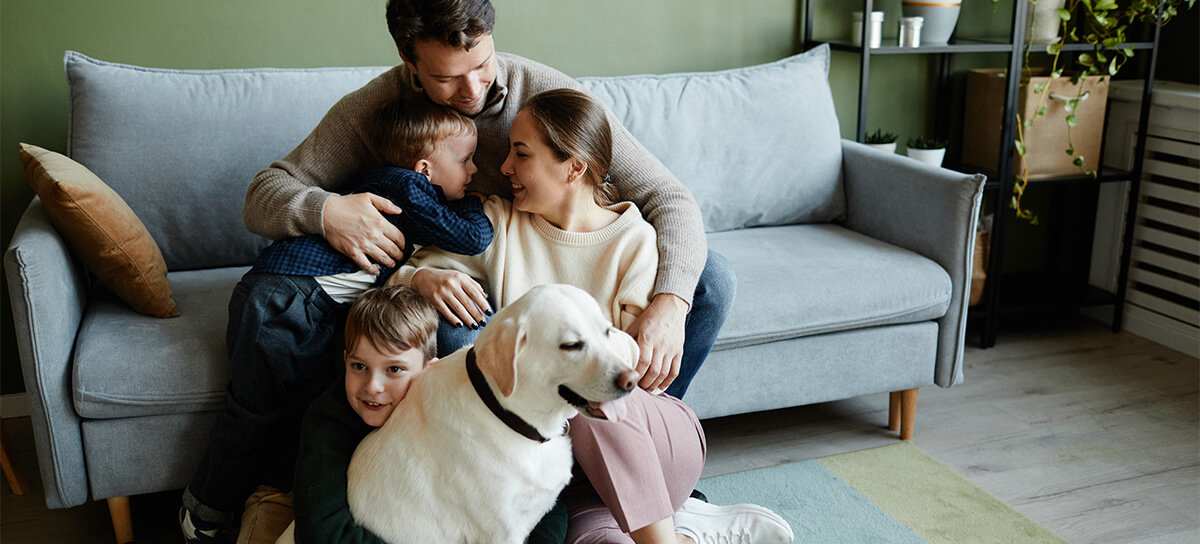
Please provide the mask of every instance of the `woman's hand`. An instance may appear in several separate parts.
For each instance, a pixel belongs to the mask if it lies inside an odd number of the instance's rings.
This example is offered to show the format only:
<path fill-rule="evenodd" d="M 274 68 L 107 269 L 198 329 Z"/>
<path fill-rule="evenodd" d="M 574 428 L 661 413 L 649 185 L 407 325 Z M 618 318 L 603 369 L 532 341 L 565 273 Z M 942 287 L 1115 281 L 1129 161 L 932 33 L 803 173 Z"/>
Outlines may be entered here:
<path fill-rule="evenodd" d="M 443 315 L 447 321 L 458 326 L 468 326 L 475 328 L 485 321 L 485 314 L 490 315 L 492 311 L 485 292 L 481 285 L 468 275 L 461 272 L 450 270 L 421 268 L 412 275 L 411 285 Z"/>
<path fill-rule="evenodd" d="M 337 195 L 327 198 L 323 212 L 323 226 L 326 240 L 337 250 L 350 258 L 363 270 L 376 275 L 381 271 L 375 262 L 391 268 L 402 258 L 405 239 L 402 232 L 383 215 L 401 213 L 401 209 L 388 199 L 371 193 L 359 193 L 348 195 Z"/>
<path fill-rule="evenodd" d="M 689 308 L 687 303 L 674 294 L 660 293 L 653 298 L 649 306 L 631 323 L 627 332 L 637 340 L 640 351 L 638 364 L 636 369 L 642 376 L 638 386 L 647 391 L 665 390 L 677 377 L 680 369 L 685 335 L 686 316 Z"/>

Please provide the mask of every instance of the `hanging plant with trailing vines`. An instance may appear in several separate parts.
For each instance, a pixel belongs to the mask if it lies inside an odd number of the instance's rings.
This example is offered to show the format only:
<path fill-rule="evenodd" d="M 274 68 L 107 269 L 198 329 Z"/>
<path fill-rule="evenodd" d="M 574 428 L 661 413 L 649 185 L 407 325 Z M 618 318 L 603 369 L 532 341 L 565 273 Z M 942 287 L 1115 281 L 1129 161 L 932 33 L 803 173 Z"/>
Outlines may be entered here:
<path fill-rule="evenodd" d="M 1067 143 L 1064 150 L 1083 173 L 1094 177 L 1097 172 L 1086 170 L 1086 157 L 1078 155 L 1072 140 L 1072 130 L 1078 121 L 1074 112 L 1083 97 L 1083 86 L 1079 82 L 1089 76 L 1115 76 L 1134 54 L 1134 50 L 1126 46 L 1128 27 L 1145 23 L 1164 25 L 1178 14 L 1193 7 L 1195 0 L 1135 0 L 1119 4 L 1114 0 L 1067 0 L 1065 7 L 1054 12 L 1061 19 L 1059 40 L 1044 47 L 1051 58 L 1050 77 L 1054 79 L 1068 77 L 1077 90 L 1076 96 L 1065 101 Z M 1032 90 L 1038 97 L 1038 105 L 1032 119 L 1022 119 L 1019 112 L 1015 112 L 1017 135 L 1013 144 L 1021 165 L 1009 204 L 1017 216 L 1036 225 L 1038 221 L 1035 214 L 1020 204 L 1029 181 L 1024 132 L 1033 127 L 1036 118 L 1045 116 L 1048 84 L 1035 84 Z M 1063 48 L 1066 43 L 1084 43 L 1092 45 L 1092 50 L 1064 59 Z M 1021 85 L 1026 85 L 1032 74 L 1029 64 L 1029 56 L 1033 44 L 1026 42 L 1024 69 Z M 1039 0 L 1024 0 L 1035 6 Z M 1034 9 L 1028 12 L 1032 19 Z"/>

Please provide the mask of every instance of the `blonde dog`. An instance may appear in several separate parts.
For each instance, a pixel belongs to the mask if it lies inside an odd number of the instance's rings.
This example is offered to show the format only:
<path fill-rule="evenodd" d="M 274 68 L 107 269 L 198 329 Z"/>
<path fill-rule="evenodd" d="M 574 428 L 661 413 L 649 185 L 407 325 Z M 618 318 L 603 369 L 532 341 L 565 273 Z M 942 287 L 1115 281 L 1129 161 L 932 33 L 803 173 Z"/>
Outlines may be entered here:
<path fill-rule="evenodd" d="M 568 420 L 576 414 L 615 421 L 624 414 L 623 397 L 635 386 L 639 375 L 633 370 L 639 352 L 635 341 L 608 321 L 597 303 L 586 291 L 566 285 L 539 286 L 497 313 L 481 333 L 474 348 L 463 348 L 416 377 L 407 396 L 382 427 L 368 435 L 355 451 L 348 472 L 348 502 L 355 521 L 389 542 L 521 543 L 551 507 L 571 476 L 572 454 L 566 431 Z"/>

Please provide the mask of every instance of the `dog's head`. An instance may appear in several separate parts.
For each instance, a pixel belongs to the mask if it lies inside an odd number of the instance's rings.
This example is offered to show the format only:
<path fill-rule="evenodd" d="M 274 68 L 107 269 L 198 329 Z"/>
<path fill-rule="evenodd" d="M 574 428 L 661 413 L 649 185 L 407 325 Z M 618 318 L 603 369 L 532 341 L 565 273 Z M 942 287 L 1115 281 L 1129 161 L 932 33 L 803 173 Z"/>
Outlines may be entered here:
<path fill-rule="evenodd" d="M 624 414 L 623 397 L 635 387 L 639 376 L 633 369 L 639 354 L 637 344 L 629 335 L 613 326 L 594 299 L 586 291 L 569 285 L 556 284 L 537 287 L 498 312 L 479 335 L 475 348 L 481 370 L 493 380 L 502 397 L 509 397 L 515 394 L 557 396 L 587 417 L 616 420 Z"/>

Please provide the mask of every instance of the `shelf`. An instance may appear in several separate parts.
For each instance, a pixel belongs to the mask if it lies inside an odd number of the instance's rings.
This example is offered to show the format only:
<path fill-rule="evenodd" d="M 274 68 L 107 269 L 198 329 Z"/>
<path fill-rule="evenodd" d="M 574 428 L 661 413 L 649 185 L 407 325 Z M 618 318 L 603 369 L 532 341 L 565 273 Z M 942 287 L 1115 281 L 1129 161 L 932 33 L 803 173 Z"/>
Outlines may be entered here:
<path fill-rule="evenodd" d="M 1071 282 L 1060 278 L 1038 279 L 1027 273 L 1016 273 L 1006 276 L 1002 283 L 1001 305 L 994 310 L 994 314 L 1002 317 L 1038 317 L 1058 319 L 1066 315 L 1075 315 L 1081 308 L 1112 305 L 1118 301 L 1117 295 L 1088 284 L 1082 290 L 1076 291 L 1078 296 L 1073 300 L 1062 297 L 1061 291 L 1072 288 Z M 985 319 L 990 314 L 985 302 L 968 308 L 968 319 L 973 320 Z"/>
<path fill-rule="evenodd" d="M 1007 212 L 994 214 L 988 280 L 998 288 L 988 288 L 983 304 L 968 309 L 968 316 L 981 331 L 980 345 L 986 348 L 995 345 L 997 325 L 1008 316 L 1020 316 L 1009 324 L 1020 324 L 1039 319 L 1064 317 L 1068 314 L 1079 315 L 1078 308 L 1102 304 L 1113 304 L 1114 331 L 1118 330 L 1125 301 L 1125 285 L 1135 209 L 1143 168 L 1142 160 L 1136 158 L 1131 172 L 1104 167 L 1094 176 L 1080 174 L 1028 180 L 1031 185 L 1066 190 L 1052 191 L 1054 198 L 1068 198 L 1078 189 L 1094 207 L 1096 198 L 1091 189 L 1099 183 L 1129 182 L 1129 205 L 1125 211 L 1119 293 L 1101 293 L 1087 285 L 1087 269 L 1057 268 L 1062 271 L 1072 270 L 1069 274 L 1051 277 L 992 273 L 1004 269 Z M 998 24 L 983 32 L 1007 32 L 1001 36 L 968 38 L 956 37 L 946 44 L 900 47 L 895 36 L 883 38 L 884 46 L 872 48 L 854 44 L 847 38 L 819 40 L 813 38 L 813 0 L 804 0 L 803 43 L 806 49 L 826 43 L 834 50 L 857 53 L 859 68 L 855 136 L 861 140 L 866 134 L 867 105 L 873 57 L 881 55 L 935 55 L 937 95 L 929 99 L 945 103 L 952 103 L 955 89 L 955 54 L 974 53 L 1005 55 L 1003 70 L 1013 74 L 1021 74 L 1027 60 L 1037 57 L 1037 64 L 1045 64 L 1046 44 L 1025 45 L 1027 4 L 1021 0 L 1013 0 L 1010 18 L 1003 29 Z M 992 205 L 998 209 L 1008 196 L 997 194 L 1014 182 L 1011 173 L 1002 181 L 997 172 L 1010 170 L 1014 149 L 1010 145 L 999 148 L 994 167 L 985 169 L 952 164 L 946 167 L 964 172 L 988 175 L 985 187 L 994 198 Z M 1151 52 L 1139 71 L 1146 80 L 1143 95 L 1153 92 L 1161 25 L 1145 25 L 1146 32 L 1132 35 L 1135 41 L 1120 44 L 1119 48 Z M 1002 139 L 1010 139 L 1017 133 L 1012 109 L 1020 107 L 1020 78 L 1010 78 L 1005 82 Z M 943 137 L 952 133 L 951 108 L 937 108 L 934 131 Z M 1081 251 L 1076 260 L 1090 267 L 1090 243 L 1055 242 L 1063 244 L 1057 251 Z M 1059 49 L 1069 59 L 1079 53 L 1094 50 L 1094 44 L 1070 43 Z M 1145 100 L 1139 120 L 1140 131 L 1144 134 L 1149 115 L 1150 100 Z M 1063 236 L 1063 227 L 1078 224 L 1090 229 L 1094 221 L 1057 224 L 1058 236 Z M 880 3 L 862 0 L 862 13 L 871 11 Z M 1134 157 L 1143 157 L 1144 140 L 1140 140 L 1134 150 Z M 1086 233 L 1089 240 L 1095 236 L 1094 230 Z"/>
<path fill-rule="evenodd" d="M 901 47 L 897 45 L 886 45 L 876 48 L 870 48 L 870 55 L 901 55 L 924 54 L 959 53 L 1007 53 L 1011 51 L 1012 47 L 1011 43 L 1004 38 L 984 39 L 971 40 L 961 38 L 947 44 L 923 44 L 917 47 Z M 863 52 L 864 48 L 853 43 L 848 39 L 834 39 L 836 40 L 812 41 L 808 46 L 824 43 L 828 43 L 832 49 L 842 51 Z M 884 42 L 895 42 L 895 37 L 884 37 Z"/>
<path fill-rule="evenodd" d="M 870 55 L 899 55 L 961 53 L 1011 53 L 1014 45 L 1005 37 L 995 37 L 993 38 L 957 38 L 946 44 L 923 44 L 917 47 L 903 47 L 896 45 L 883 45 L 877 48 L 870 48 Z M 855 44 L 848 39 L 834 39 L 832 40 L 816 40 L 805 44 L 807 48 L 827 42 L 833 50 L 862 53 L 866 48 Z M 1154 46 L 1153 42 L 1127 42 L 1114 49 L 1150 50 Z M 1079 52 L 1092 51 L 1095 46 L 1085 43 L 1072 43 L 1063 46 L 1062 52 Z M 1048 54 L 1044 44 L 1035 44 L 1030 49 L 1031 54 Z M 894 42 L 896 37 L 884 37 L 883 42 Z M 1025 52 L 1022 47 L 1019 52 Z"/>
<path fill-rule="evenodd" d="M 1095 177 L 1085 174 L 1066 176 L 1029 179 L 1029 185 L 1036 185 L 1083 184 L 1100 183 L 1126 182 L 1132 180 L 1132 174 L 1127 171 L 1109 167 L 1102 167 Z M 967 167 L 959 170 L 968 173 L 980 173 L 985 175 L 989 178 L 985 185 L 985 189 L 990 190 L 999 188 L 1001 184 L 994 171 Z"/>

